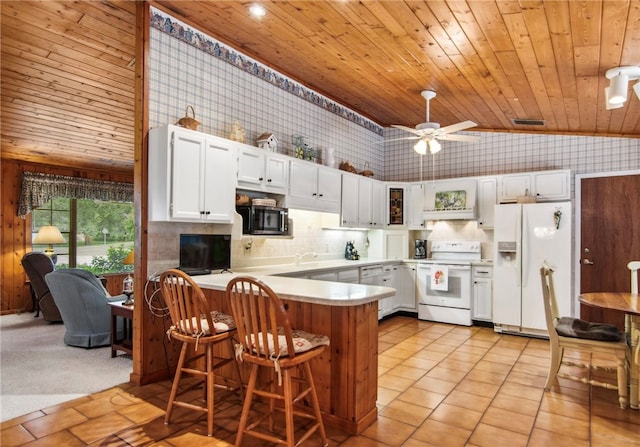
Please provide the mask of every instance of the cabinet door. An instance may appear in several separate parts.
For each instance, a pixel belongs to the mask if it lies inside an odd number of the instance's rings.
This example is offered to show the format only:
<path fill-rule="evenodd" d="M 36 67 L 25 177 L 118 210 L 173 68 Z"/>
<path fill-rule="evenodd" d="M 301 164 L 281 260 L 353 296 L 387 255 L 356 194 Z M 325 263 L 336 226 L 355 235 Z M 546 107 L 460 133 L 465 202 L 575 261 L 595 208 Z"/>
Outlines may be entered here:
<path fill-rule="evenodd" d="M 252 150 L 247 148 L 240 148 L 238 155 L 238 184 L 245 187 L 254 188 L 258 187 L 261 189 L 265 176 L 265 161 L 264 154 Z"/>
<path fill-rule="evenodd" d="M 342 190 L 341 213 L 341 226 L 346 227 L 357 227 L 358 223 L 359 179 L 356 175 L 344 173 L 346 174 L 342 174 Z"/>
<path fill-rule="evenodd" d="M 473 319 L 487 321 L 491 321 L 492 317 L 492 279 L 485 277 L 475 277 L 473 287 Z"/>
<path fill-rule="evenodd" d="M 322 166 L 318 166 L 317 185 L 318 210 L 326 212 L 339 213 L 340 211 L 341 193 L 341 175 L 340 171 Z"/>
<path fill-rule="evenodd" d="M 405 227 L 405 187 L 402 185 L 387 185 L 387 199 L 386 203 L 388 216 L 386 222 L 387 228 L 399 229 Z"/>
<path fill-rule="evenodd" d="M 372 224 L 371 228 L 376 229 L 383 229 L 385 222 L 385 203 L 386 189 L 385 184 L 376 180 L 372 180 L 371 203 L 371 218 Z"/>
<path fill-rule="evenodd" d="M 540 201 L 550 200 L 551 201 L 570 199 L 570 171 L 562 171 L 546 172 L 536 173 L 532 174 L 535 194 Z"/>
<path fill-rule="evenodd" d="M 365 228 L 373 228 L 374 226 L 373 218 L 372 199 L 373 184 L 372 181 L 366 178 L 360 178 L 358 183 L 358 226 Z"/>
<path fill-rule="evenodd" d="M 481 178 L 478 182 L 478 206 L 479 214 L 477 223 L 479 228 L 493 228 L 494 224 L 494 210 L 496 203 L 497 189 L 497 182 L 496 178 Z"/>
<path fill-rule="evenodd" d="M 206 143 L 206 135 L 187 131 L 175 130 L 173 138 L 172 153 L 172 178 L 170 179 L 172 186 L 170 218 L 181 220 L 202 220 L 204 213 L 204 190 L 202 186 L 205 168 L 205 162 L 204 158 Z"/>
<path fill-rule="evenodd" d="M 288 178 L 289 167 L 288 164 L 289 160 L 287 158 L 274 155 L 267 155 L 265 160 L 266 166 L 265 187 L 271 190 L 279 190 L 286 191 L 289 185 Z"/>
<path fill-rule="evenodd" d="M 425 229 L 425 222 L 423 216 L 425 199 L 424 184 L 422 183 L 418 183 L 416 184 L 410 184 L 408 192 L 409 206 L 407 212 L 408 216 L 407 220 L 409 229 Z"/>
<path fill-rule="evenodd" d="M 531 188 L 531 176 L 528 174 L 517 174 L 515 175 L 505 175 L 501 177 L 500 186 L 500 203 L 512 203 L 516 202 L 518 196 L 523 196 L 528 194 L 533 195 L 533 192 Z"/>
<path fill-rule="evenodd" d="M 309 275 L 309 279 L 315 280 L 328 281 L 334 281 L 334 282 L 338 280 L 338 272 L 336 271 L 331 271 L 327 272 L 319 272 L 312 274 Z"/>
<path fill-rule="evenodd" d="M 416 296 L 416 269 L 412 266 L 401 264 L 394 267 L 394 286 L 397 291 L 395 302 L 395 309 L 415 312 L 417 311 Z"/>
<path fill-rule="evenodd" d="M 208 221 L 223 223 L 234 223 L 236 178 L 235 174 L 236 170 L 236 159 L 235 152 L 231 146 L 226 144 L 221 144 L 213 139 L 208 139 L 206 144 L 204 160 L 203 188 L 204 192 L 204 219 Z"/>
<path fill-rule="evenodd" d="M 317 167 L 310 163 L 306 162 L 292 160 L 290 163 L 290 175 L 289 196 L 293 199 L 300 199 L 299 202 L 303 205 L 303 209 L 310 209 L 308 202 L 317 199 Z"/>
<path fill-rule="evenodd" d="M 473 286 L 473 303 L 472 310 L 473 319 L 487 321 L 492 321 L 492 275 L 493 269 L 490 267 L 485 267 L 475 266 L 472 268 Z"/>

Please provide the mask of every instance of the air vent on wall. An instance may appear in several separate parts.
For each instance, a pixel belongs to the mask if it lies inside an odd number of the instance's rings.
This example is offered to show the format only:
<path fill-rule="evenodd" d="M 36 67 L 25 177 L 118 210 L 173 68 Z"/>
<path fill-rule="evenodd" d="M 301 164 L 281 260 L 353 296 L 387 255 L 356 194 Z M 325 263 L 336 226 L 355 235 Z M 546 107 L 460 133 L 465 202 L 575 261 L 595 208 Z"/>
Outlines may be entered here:
<path fill-rule="evenodd" d="M 538 126 L 545 125 L 545 121 L 543 120 L 531 119 L 523 119 L 515 118 L 511 120 L 513 124 L 518 125 L 534 125 Z"/>

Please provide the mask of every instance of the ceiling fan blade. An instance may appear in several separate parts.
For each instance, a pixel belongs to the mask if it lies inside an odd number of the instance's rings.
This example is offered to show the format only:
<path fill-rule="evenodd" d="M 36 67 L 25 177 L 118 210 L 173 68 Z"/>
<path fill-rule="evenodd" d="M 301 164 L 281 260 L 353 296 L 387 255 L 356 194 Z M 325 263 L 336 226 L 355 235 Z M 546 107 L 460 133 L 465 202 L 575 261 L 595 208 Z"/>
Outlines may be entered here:
<path fill-rule="evenodd" d="M 434 132 L 438 135 L 446 134 L 455 132 L 477 126 L 476 122 L 470 121 L 464 121 L 459 123 L 443 127 Z"/>
<path fill-rule="evenodd" d="M 444 135 L 439 135 L 435 137 L 435 139 L 447 141 L 475 142 L 480 141 L 480 137 L 476 136 L 469 135 L 451 134 L 442 134 Z"/>
<path fill-rule="evenodd" d="M 398 141 L 403 140 L 416 140 L 422 138 L 419 136 L 411 136 L 413 137 L 408 137 L 391 139 L 387 140 L 379 141 L 375 142 L 375 144 L 384 144 L 388 142 Z"/>
<path fill-rule="evenodd" d="M 421 136 L 423 135 L 422 131 L 409 127 L 400 125 L 392 125 L 392 127 L 396 128 L 412 133 L 416 135 Z"/>

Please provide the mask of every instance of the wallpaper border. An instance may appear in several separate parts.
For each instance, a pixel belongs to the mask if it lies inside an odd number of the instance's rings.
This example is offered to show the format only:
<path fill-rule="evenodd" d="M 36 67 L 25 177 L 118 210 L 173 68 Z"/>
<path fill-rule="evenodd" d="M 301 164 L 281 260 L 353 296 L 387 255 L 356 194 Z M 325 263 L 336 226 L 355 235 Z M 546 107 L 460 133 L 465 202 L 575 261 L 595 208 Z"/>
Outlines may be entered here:
<path fill-rule="evenodd" d="M 151 8 L 151 21 L 150 26 L 200 50 L 245 72 L 254 76 L 327 111 L 363 127 L 381 136 L 383 135 L 383 127 L 370 120 L 284 76 L 279 73 L 205 34 L 154 8 Z"/>

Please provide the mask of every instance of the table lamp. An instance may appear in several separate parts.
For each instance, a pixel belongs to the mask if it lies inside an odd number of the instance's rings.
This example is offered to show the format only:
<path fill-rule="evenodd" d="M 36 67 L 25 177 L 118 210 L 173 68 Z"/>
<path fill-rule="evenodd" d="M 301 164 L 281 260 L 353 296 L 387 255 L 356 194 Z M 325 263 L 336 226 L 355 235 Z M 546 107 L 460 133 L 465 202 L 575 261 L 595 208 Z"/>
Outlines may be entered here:
<path fill-rule="evenodd" d="M 133 278 L 129 272 L 123 281 L 123 293 L 127 296 L 127 300 L 122 304 L 127 305 L 132 305 L 134 302 L 132 298 L 133 292 L 134 291 L 133 286 L 133 282 L 134 284 Z M 134 250 L 131 250 L 127 256 L 126 256 L 122 262 L 123 265 L 134 265 Z"/>
<path fill-rule="evenodd" d="M 57 226 L 53 225 L 45 225 L 40 228 L 37 234 L 33 240 L 33 244 L 48 244 L 48 248 L 44 250 L 45 254 L 53 259 L 54 253 L 53 244 L 59 244 L 66 243 L 66 240 L 65 240 Z"/>

